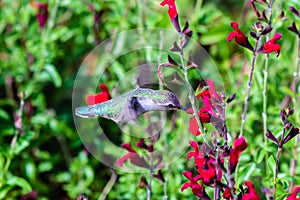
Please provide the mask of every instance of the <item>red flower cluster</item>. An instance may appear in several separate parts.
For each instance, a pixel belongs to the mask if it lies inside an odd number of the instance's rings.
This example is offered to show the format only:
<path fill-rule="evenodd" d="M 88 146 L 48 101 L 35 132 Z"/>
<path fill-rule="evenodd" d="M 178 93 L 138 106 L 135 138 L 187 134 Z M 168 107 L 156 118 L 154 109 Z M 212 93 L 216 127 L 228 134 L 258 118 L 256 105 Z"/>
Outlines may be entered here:
<path fill-rule="evenodd" d="M 111 96 L 106 85 L 102 83 L 99 86 L 99 87 L 102 92 L 99 93 L 94 95 L 95 94 L 89 94 L 86 98 L 86 102 L 88 105 L 92 105 L 104 102 L 112 98 L 111 97 Z"/>
<path fill-rule="evenodd" d="M 232 40 L 233 39 L 235 39 L 235 42 L 240 45 L 249 49 L 252 51 L 253 51 L 253 47 L 252 46 L 249 42 L 247 37 L 245 35 L 239 28 L 239 26 L 237 22 L 231 22 L 231 26 L 235 31 L 236 32 L 231 32 L 228 36 L 226 41 L 228 42 Z"/>
<path fill-rule="evenodd" d="M 196 166 L 199 173 L 198 178 L 198 180 L 201 179 L 203 184 L 208 185 L 210 185 L 215 182 L 214 181 L 215 178 L 220 181 L 222 177 L 222 170 L 220 169 L 218 169 L 218 174 L 216 174 L 215 161 L 215 160 L 212 156 L 206 155 L 203 154 L 199 149 L 198 145 L 196 141 L 191 140 L 190 143 L 191 147 L 195 150 L 193 152 L 189 152 L 187 155 L 187 160 L 190 160 L 191 157 L 194 157 L 195 161 L 195 166 Z"/>
<path fill-rule="evenodd" d="M 244 183 L 247 187 L 248 189 L 247 193 L 243 194 L 242 198 L 240 199 L 243 200 L 260 200 L 260 198 L 256 192 L 255 193 L 254 187 L 251 181 L 244 181 Z"/>
<path fill-rule="evenodd" d="M 230 152 L 229 157 L 230 168 L 230 172 L 233 173 L 235 169 L 239 159 L 240 154 L 246 149 L 248 145 L 244 138 L 245 137 L 241 137 L 234 141 L 233 146 L 233 147 Z"/>
<path fill-rule="evenodd" d="M 300 200 L 300 195 L 299 197 L 300 193 L 300 186 L 297 187 L 296 186 L 292 194 L 288 196 L 286 200 Z M 297 196 L 298 194 L 298 198 Z"/>
<path fill-rule="evenodd" d="M 48 3 L 36 2 L 30 2 L 30 5 L 34 8 L 35 8 L 37 14 L 37 18 L 39 25 L 40 28 L 44 28 L 45 25 L 48 19 Z"/>
<path fill-rule="evenodd" d="M 265 43 L 263 47 L 264 52 L 269 54 L 269 52 L 270 54 L 273 50 L 277 57 L 278 57 L 280 53 L 280 49 L 281 49 L 280 45 L 275 43 L 278 40 L 282 37 L 282 34 L 278 33 L 275 33 L 274 37 L 268 41 L 266 42 Z"/>
<path fill-rule="evenodd" d="M 193 194 L 194 194 L 198 197 L 203 197 L 205 195 L 204 188 L 197 182 L 200 178 L 199 175 L 195 177 L 193 177 L 192 172 L 187 171 L 183 172 L 183 175 L 191 181 L 189 182 L 184 183 L 181 187 L 181 191 L 183 191 L 188 188 L 190 187 L 192 190 Z"/>
<path fill-rule="evenodd" d="M 204 107 L 200 108 L 199 112 L 197 113 L 201 122 L 204 123 L 209 123 L 211 120 L 211 116 L 215 116 L 215 114 L 212 107 L 214 107 L 211 105 L 215 102 L 213 101 L 211 102 L 212 99 L 214 99 L 220 102 L 221 101 L 221 97 L 219 93 L 216 92 L 215 86 L 213 81 L 209 79 L 208 78 L 207 83 L 209 89 L 204 91 L 196 96 L 197 100 L 200 97 L 204 105 Z M 193 135 L 197 136 L 201 134 L 199 130 L 199 127 L 195 117 L 192 117 L 190 120 L 189 126 L 189 130 Z M 193 114 L 193 109 L 191 108 L 189 108 L 186 113 Z"/>

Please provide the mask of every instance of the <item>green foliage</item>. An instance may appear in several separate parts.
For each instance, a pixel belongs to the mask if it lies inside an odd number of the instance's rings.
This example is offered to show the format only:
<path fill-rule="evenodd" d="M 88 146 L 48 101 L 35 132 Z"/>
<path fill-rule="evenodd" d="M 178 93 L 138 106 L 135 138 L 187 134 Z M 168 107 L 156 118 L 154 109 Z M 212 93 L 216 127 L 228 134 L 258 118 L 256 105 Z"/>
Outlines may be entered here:
<path fill-rule="evenodd" d="M 85 57 L 96 45 L 120 32 L 136 28 L 151 27 L 173 28 L 166 13 L 166 8 L 159 6 L 160 1 L 125 0 L 109 1 L 89 0 L 91 1 L 49 0 L 49 17 L 46 25 L 43 29 L 39 27 L 35 10 L 30 4 L 29 0 L 17 1 L 1 0 L 0 5 L 0 159 L 0 199 L 18 199 L 35 190 L 38 194 L 38 199 L 75 199 L 79 195 L 84 193 L 91 199 L 97 199 L 112 175 L 108 168 L 88 153 L 78 135 L 73 123 L 72 98 L 72 90 L 78 69 Z M 240 125 L 242 108 L 246 94 L 250 55 L 249 51 L 241 48 L 235 44 L 226 42 L 227 35 L 231 31 L 230 20 L 244 20 L 241 29 L 249 33 L 255 20 L 252 12 L 242 13 L 243 2 L 238 0 L 224 1 L 195 1 L 176 0 L 182 26 L 186 18 L 190 23 L 190 27 L 194 32 L 192 39 L 203 45 L 218 67 L 223 79 L 226 95 L 237 93 L 236 99 L 227 108 L 228 127 L 232 134 L 231 141 L 238 136 Z M 262 110 L 263 61 L 266 55 L 260 54 L 258 58 L 245 130 L 245 137 L 249 145 L 247 149 L 240 157 L 239 174 L 236 185 L 240 185 L 245 179 L 253 180 L 257 188 L 272 187 L 275 170 L 276 146 L 269 141 L 267 150 L 263 145 Z M 278 139 L 281 133 L 280 104 L 285 95 L 294 95 L 290 88 L 297 60 L 297 44 L 295 35 L 285 28 L 291 25 L 293 16 L 288 10 L 288 5 L 300 6 L 296 0 L 276 1 L 275 6 L 282 6 L 289 20 L 276 22 L 275 29 L 283 34 L 281 55 L 277 58 L 271 54 L 269 62 L 268 95 L 268 127 Z M 157 62 L 159 54 L 155 51 L 148 50 L 121 56 L 112 63 L 102 60 L 100 64 L 109 65 L 102 77 L 95 77 L 108 85 L 111 90 L 132 67 L 148 62 Z M 167 192 L 169 199 L 194 199 L 190 190 L 180 192 L 180 186 L 187 181 L 182 175 L 183 171 L 195 168 L 185 160 L 186 152 L 179 152 L 182 156 L 162 170 L 167 180 Z M 107 199 L 146 199 L 146 189 L 138 188 L 138 181 L 142 175 L 148 178 L 149 173 L 137 174 L 118 172 L 118 179 L 109 193 Z M 293 155 L 294 139 L 287 143 L 281 153 L 279 169 L 277 199 L 285 199 L 290 183 L 300 184 L 300 167 L 296 168 L 295 176 L 290 176 L 290 161 Z M 187 132 L 188 126 L 183 120 L 177 118 L 176 123 L 166 122 L 165 127 L 167 134 L 161 136 L 165 142 L 169 142 L 179 134 Z M 164 194 L 163 184 L 159 180 L 153 179 L 153 199 L 162 199 Z M 130 140 L 125 136 L 121 136 L 114 124 L 107 123 L 109 127 L 104 131 L 113 133 L 117 143 Z M 120 40 L 107 52 L 107 60 L 117 54 L 119 50 L 129 48 Z M 292 120 L 299 127 L 300 114 L 298 105 Z M 16 124 L 16 116 L 21 112 L 22 125 L 19 129 Z M 167 62 L 167 53 L 163 51 L 160 62 Z M 199 74 L 190 72 L 191 79 L 195 80 L 199 79 Z M 99 21 L 94 22 L 95 12 L 99 14 Z M 176 151 L 177 145 L 171 144 L 169 149 Z M 122 83 L 120 85 L 126 88 L 133 83 Z M 88 4 L 93 5 L 96 11 L 91 11 Z M 250 42 L 254 44 L 254 39 L 248 35 Z M 148 34 L 140 32 L 141 37 Z M 299 167 L 300 160 L 298 155 L 297 161 Z M 21 109 L 22 100 L 25 108 Z M 105 149 L 106 153 L 113 150 Z M 170 69 L 163 72 L 168 74 Z M 281 14 L 276 11 L 275 16 Z M 157 147 L 163 147 L 163 143 Z M 24 92 L 25 96 L 20 95 Z"/>

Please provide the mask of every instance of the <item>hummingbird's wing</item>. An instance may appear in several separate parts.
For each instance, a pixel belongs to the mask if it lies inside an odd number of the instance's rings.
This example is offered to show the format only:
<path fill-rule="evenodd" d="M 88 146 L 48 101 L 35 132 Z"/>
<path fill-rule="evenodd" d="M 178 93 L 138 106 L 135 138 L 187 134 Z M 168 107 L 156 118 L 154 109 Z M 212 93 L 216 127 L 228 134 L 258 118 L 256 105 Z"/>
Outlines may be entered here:
<path fill-rule="evenodd" d="M 136 121 L 137 116 L 138 116 L 146 111 L 142 106 L 139 101 L 142 101 L 140 100 L 146 98 L 144 97 L 139 97 L 133 96 L 127 100 L 127 102 L 120 112 L 118 116 L 116 117 L 115 121 L 118 123 L 124 124 L 131 120 Z"/>

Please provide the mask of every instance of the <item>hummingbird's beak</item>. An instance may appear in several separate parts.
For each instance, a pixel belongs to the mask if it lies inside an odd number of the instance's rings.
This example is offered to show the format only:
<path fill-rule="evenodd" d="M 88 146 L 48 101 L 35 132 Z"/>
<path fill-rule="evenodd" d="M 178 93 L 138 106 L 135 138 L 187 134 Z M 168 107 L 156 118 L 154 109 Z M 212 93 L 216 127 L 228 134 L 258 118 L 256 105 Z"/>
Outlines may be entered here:
<path fill-rule="evenodd" d="M 181 105 L 180 108 L 182 110 L 186 111 L 187 109 L 187 108 Z"/>

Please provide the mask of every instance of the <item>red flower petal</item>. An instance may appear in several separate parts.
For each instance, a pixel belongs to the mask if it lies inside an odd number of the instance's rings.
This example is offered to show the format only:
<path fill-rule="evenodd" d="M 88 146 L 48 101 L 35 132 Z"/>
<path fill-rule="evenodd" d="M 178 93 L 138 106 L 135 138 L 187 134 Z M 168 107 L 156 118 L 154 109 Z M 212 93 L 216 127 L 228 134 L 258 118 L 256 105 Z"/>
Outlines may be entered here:
<path fill-rule="evenodd" d="M 111 97 L 111 96 L 106 85 L 102 83 L 102 84 L 99 85 L 99 88 L 103 91 L 99 93 L 94 95 L 95 94 L 91 94 L 87 95 L 86 99 L 86 103 L 89 105 L 93 105 L 107 101 L 112 98 Z"/>
<path fill-rule="evenodd" d="M 280 49 L 281 49 L 280 45 L 275 43 L 278 40 L 282 37 L 282 34 L 279 33 L 275 33 L 274 37 L 268 41 L 263 45 L 263 49 L 265 53 L 270 53 L 274 51 L 274 52 L 276 55 L 278 57 L 280 53 Z"/>
<path fill-rule="evenodd" d="M 169 6 L 168 13 L 169 16 L 171 20 L 175 20 L 173 19 L 178 15 L 177 10 L 175 3 L 175 0 L 165 0 L 159 4 L 162 6 L 168 5 Z"/>
<path fill-rule="evenodd" d="M 300 197 L 297 197 L 298 193 L 300 196 L 300 186 L 296 186 L 298 187 L 295 187 L 293 193 L 292 194 L 288 196 L 286 200 L 300 200 Z"/>
<path fill-rule="evenodd" d="M 190 120 L 189 125 L 189 130 L 193 135 L 198 136 L 201 134 L 199 130 L 199 127 L 197 122 L 195 118 L 196 117 L 192 117 Z"/>
<path fill-rule="evenodd" d="M 254 187 L 251 181 L 244 181 L 244 183 L 247 187 L 248 188 L 248 192 L 242 196 L 241 200 L 260 200 L 260 198 L 256 192 L 255 193 Z"/>
<path fill-rule="evenodd" d="M 35 8 L 37 14 L 37 18 L 39 25 L 40 28 L 43 28 L 45 25 L 48 19 L 48 3 L 36 2 L 30 2 L 30 5 L 34 8 Z"/>

